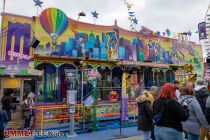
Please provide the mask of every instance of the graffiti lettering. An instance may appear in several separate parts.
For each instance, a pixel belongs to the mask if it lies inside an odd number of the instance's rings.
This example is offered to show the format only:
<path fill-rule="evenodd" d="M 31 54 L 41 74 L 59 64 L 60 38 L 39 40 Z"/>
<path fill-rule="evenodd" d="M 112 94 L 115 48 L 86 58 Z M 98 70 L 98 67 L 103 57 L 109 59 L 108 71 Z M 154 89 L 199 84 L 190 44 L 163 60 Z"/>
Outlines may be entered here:
<path fill-rule="evenodd" d="M 27 55 L 18 53 L 16 52 L 8 51 L 8 55 L 10 56 L 17 57 L 17 58 L 29 60 L 33 58 L 32 57 Z"/>

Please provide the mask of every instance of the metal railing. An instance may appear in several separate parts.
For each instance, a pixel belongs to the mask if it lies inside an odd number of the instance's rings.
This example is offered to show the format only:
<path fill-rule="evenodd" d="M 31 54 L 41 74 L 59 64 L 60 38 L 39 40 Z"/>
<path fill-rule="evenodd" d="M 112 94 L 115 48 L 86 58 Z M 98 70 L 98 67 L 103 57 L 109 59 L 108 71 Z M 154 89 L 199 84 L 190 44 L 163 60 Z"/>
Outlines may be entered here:
<path fill-rule="evenodd" d="M 69 107 L 66 105 L 53 105 L 51 106 L 41 106 L 36 108 L 36 125 L 40 124 L 40 129 L 43 130 L 44 128 L 44 124 L 48 123 L 49 122 L 55 122 L 63 120 L 68 120 L 72 118 L 69 118 Z M 116 103 L 111 103 L 97 104 L 96 107 L 96 114 L 97 122 L 95 123 L 99 123 L 102 121 L 108 121 L 119 120 L 121 114 L 120 113 L 120 103 L 118 102 Z M 77 125 L 83 125 L 84 130 L 87 126 L 91 128 L 94 120 L 92 115 L 94 111 L 93 105 L 85 106 L 81 104 L 76 104 L 75 123 Z M 134 124 L 137 122 L 137 114 L 138 110 L 136 102 L 133 101 L 128 103 L 128 113 L 129 117 L 132 117 L 132 120 Z"/>

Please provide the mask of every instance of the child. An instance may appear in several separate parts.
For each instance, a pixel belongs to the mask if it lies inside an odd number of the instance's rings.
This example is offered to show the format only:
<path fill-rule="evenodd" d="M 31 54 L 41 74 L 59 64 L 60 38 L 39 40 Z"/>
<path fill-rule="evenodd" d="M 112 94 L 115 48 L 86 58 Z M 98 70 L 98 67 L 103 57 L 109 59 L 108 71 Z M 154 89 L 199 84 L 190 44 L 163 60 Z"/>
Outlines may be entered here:
<path fill-rule="evenodd" d="M 0 112 L 0 140 L 3 140 L 4 138 L 4 133 L 5 127 L 8 121 L 8 117 L 6 111 L 5 111 L 1 109 Z"/>

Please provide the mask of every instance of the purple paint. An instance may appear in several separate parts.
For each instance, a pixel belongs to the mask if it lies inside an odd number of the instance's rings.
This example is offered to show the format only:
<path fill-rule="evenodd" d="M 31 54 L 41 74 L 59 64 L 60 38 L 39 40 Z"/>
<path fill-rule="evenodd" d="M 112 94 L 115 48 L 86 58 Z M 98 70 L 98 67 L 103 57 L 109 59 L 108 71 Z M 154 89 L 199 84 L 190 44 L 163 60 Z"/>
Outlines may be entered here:
<path fill-rule="evenodd" d="M 28 55 L 30 54 L 30 49 L 29 44 L 30 40 L 31 26 L 30 24 L 13 23 L 9 22 L 8 23 L 7 37 L 6 50 L 6 54 L 11 50 L 12 37 L 14 36 L 15 37 L 15 41 L 14 52 L 18 52 L 19 54 L 20 50 L 20 45 L 21 39 L 24 39 L 23 54 Z M 10 57 L 11 56 L 7 55 L 6 56 L 6 61 L 10 61 Z M 14 58 L 14 60 L 17 60 L 17 58 Z"/>
<path fill-rule="evenodd" d="M 128 115 L 128 100 L 126 98 L 122 98 L 121 107 L 121 122 L 125 123 L 126 122 L 129 120 Z"/>

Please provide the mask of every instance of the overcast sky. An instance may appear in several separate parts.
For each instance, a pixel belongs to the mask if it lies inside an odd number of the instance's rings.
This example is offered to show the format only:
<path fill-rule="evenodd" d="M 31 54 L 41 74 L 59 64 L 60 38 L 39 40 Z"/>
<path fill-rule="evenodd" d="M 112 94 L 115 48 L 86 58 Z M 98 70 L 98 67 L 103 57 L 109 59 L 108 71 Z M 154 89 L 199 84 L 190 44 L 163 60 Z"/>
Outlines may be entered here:
<path fill-rule="evenodd" d="M 132 8 L 138 20 L 139 20 L 138 25 L 140 30 L 140 26 L 144 26 L 154 31 L 159 31 L 163 32 L 168 28 L 173 32 L 185 32 L 190 30 L 195 34 L 191 37 L 191 41 L 199 43 L 198 38 L 198 34 L 194 33 L 197 29 L 198 23 L 204 21 L 206 11 L 210 2 L 210 0 L 126 0 L 130 3 L 135 4 Z M 44 2 L 41 9 L 44 9 L 50 7 L 54 7 L 59 8 L 65 12 L 69 18 L 77 19 L 78 12 L 84 11 L 86 13 L 86 17 L 81 17 L 79 21 L 83 21 L 93 23 L 91 12 L 95 10 L 99 13 L 99 17 L 96 23 L 106 25 L 113 25 L 116 18 L 119 26 L 124 28 L 129 29 L 130 24 L 128 18 L 128 13 L 127 9 L 124 4 L 124 0 L 40 0 Z M 33 0 L 6 0 L 6 12 L 23 15 L 29 16 L 33 16 L 37 14 L 37 9 L 34 4 Z M 2 9 L 2 0 L 1 0 L 0 7 Z M 42 11 L 39 7 L 39 13 Z"/>

